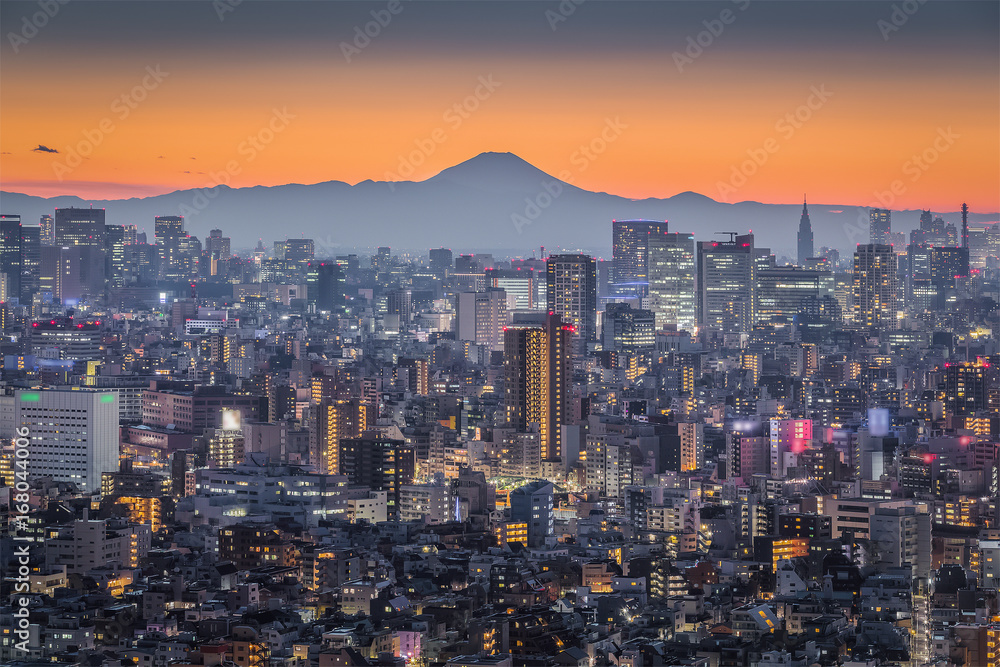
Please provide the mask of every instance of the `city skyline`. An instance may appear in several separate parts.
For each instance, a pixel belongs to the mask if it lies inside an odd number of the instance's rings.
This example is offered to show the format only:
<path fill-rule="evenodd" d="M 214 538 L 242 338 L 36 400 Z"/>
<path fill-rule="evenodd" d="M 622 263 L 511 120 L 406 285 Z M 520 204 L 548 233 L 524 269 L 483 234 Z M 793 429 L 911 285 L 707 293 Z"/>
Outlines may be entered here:
<path fill-rule="evenodd" d="M 665 197 L 691 190 L 720 201 L 796 202 L 803 189 L 814 200 L 866 207 L 899 180 L 894 207 L 951 210 L 954 201 L 967 201 L 973 211 L 999 211 L 997 140 L 997 6 L 988 2 L 917 5 L 916 11 L 895 13 L 893 3 L 566 3 L 386 4 L 268 3 L 68 4 L 35 27 L 36 3 L 3 4 L 3 24 L 13 27 L 4 44 L 0 162 L 3 190 L 45 196 L 72 194 L 88 199 L 142 196 L 215 185 L 222 174 L 232 187 L 294 183 L 424 180 L 483 151 L 513 152 L 556 178 L 565 173 L 576 186 L 631 197 Z"/>

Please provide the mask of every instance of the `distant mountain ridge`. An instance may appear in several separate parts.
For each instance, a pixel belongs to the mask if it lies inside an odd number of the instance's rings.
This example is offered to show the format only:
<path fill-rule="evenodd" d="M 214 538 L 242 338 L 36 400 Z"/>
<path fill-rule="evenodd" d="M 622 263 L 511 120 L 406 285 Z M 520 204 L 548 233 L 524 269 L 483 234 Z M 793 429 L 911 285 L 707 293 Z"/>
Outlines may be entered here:
<path fill-rule="evenodd" d="M 557 179 L 511 153 L 486 152 L 447 169 L 424 181 L 364 181 L 352 186 L 341 181 L 234 188 L 222 185 L 210 191 L 195 189 L 142 198 L 114 200 L 86 200 L 73 196 L 44 198 L 11 192 L 0 192 L 0 212 L 33 221 L 59 207 L 90 206 L 106 208 L 108 224 L 136 224 L 152 238 L 153 218 L 158 215 L 185 215 L 187 230 L 201 238 L 217 227 L 233 239 L 233 248 L 252 247 L 260 237 L 268 248 L 272 240 L 303 236 L 316 240 L 318 253 L 328 255 L 383 245 L 406 251 L 448 246 L 463 251 L 473 250 L 528 254 L 541 245 L 550 250 L 579 249 L 608 257 L 611 244 L 611 219 L 666 219 L 671 231 L 694 233 L 698 240 L 708 240 L 718 231 L 754 231 L 758 245 L 771 247 L 776 254 L 794 257 L 801 204 L 722 203 L 695 192 L 683 192 L 668 198 L 631 199 L 611 194 L 588 191 Z M 809 203 L 816 248 L 828 246 L 847 251 L 868 238 L 867 208 L 847 205 Z M 893 211 L 893 230 L 908 232 L 918 225 L 920 210 Z M 970 222 L 996 221 L 1000 214 L 970 213 Z M 960 222 L 959 199 L 953 212 L 934 212 L 950 222 Z"/>

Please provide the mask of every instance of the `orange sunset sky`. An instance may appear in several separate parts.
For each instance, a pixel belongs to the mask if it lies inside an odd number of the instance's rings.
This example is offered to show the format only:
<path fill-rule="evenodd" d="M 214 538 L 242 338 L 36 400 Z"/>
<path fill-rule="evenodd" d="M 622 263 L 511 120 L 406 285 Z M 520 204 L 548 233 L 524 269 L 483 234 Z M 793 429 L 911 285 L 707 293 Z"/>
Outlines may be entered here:
<path fill-rule="evenodd" d="M 795 202 L 807 191 L 810 201 L 867 206 L 896 179 L 906 186 L 894 207 L 954 210 L 964 200 L 977 212 L 1000 211 L 1000 64 L 996 2 L 926 3 L 898 27 L 892 23 L 892 2 L 627 3 L 587 2 L 564 17 L 557 2 L 406 3 L 348 63 L 342 45 L 389 3 L 279 3 L 246 1 L 220 16 L 211 3 L 104 3 L 80 1 L 66 4 L 30 40 L 10 42 L 39 7 L 36 3 L 3 2 L 0 70 L 0 184 L 3 190 L 45 196 L 72 194 L 95 199 L 128 198 L 212 185 L 231 160 L 240 165 L 232 187 L 341 180 L 421 180 L 484 151 L 510 151 L 551 174 L 569 173 L 579 187 L 634 197 L 666 197 L 689 189 L 723 201 Z M 719 191 L 738 166 L 768 145 L 772 149 L 734 197 Z M 678 67 L 675 57 L 728 10 L 731 20 L 696 57 Z M 597 141 L 610 119 L 621 128 L 593 159 L 579 160 L 580 147 Z M 270 124 L 277 109 L 288 119 L 250 151 L 246 142 Z M 482 77 L 495 83 L 474 98 Z M 447 111 L 467 99 L 463 117 Z M 782 120 L 799 110 L 800 121 Z"/>

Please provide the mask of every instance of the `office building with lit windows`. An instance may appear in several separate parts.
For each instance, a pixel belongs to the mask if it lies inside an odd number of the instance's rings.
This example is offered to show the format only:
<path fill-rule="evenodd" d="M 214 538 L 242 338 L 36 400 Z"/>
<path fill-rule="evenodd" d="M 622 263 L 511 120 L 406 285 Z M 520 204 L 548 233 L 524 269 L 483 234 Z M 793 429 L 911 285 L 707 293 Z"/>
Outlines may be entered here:
<path fill-rule="evenodd" d="M 655 315 L 657 330 L 669 329 L 693 332 L 696 324 L 696 280 L 694 235 L 689 233 L 664 233 L 651 233 L 647 239 L 647 254 L 649 307 Z"/>
<path fill-rule="evenodd" d="M 31 439 L 28 472 L 30 477 L 51 477 L 54 481 L 74 483 L 80 491 L 87 493 L 100 492 L 102 473 L 119 471 L 119 411 L 117 394 L 85 390 L 46 389 L 42 390 L 20 390 L 15 393 L 15 422 L 19 428 L 27 428 Z"/>
<path fill-rule="evenodd" d="M 541 442 L 541 457 L 543 461 L 560 461 L 562 454 L 562 426 L 571 422 L 572 355 L 573 327 L 565 323 L 558 314 L 532 316 L 515 316 L 515 320 L 504 332 L 504 407 L 507 426 L 518 432 L 528 432 L 530 424 L 538 424 Z"/>
<path fill-rule="evenodd" d="M 645 296 L 647 287 L 647 240 L 649 236 L 668 233 L 668 221 L 634 220 L 612 220 L 612 290 L 615 295 L 624 296 Z"/>
<path fill-rule="evenodd" d="M 754 238 L 752 234 L 744 235 L 734 235 L 731 241 L 702 241 L 697 244 L 697 312 L 699 326 L 728 332 L 750 332 L 755 321 L 754 310 L 756 275 L 756 268 L 754 256 Z"/>
<path fill-rule="evenodd" d="M 858 245 L 854 257 L 853 280 L 853 317 L 855 325 L 867 329 L 886 331 L 898 329 L 897 309 L 897 258 L 892 246 L 884 244 Z"/>
<path fill-rule="evenodd" d="M 891 245 L 891 210 L 874 208 L 870 212 L 870 238 L 869 243 L 879 245 Z"/>
<path fill-rule="evenodd" d="M 588 343 L 596 341 L 597 328 L 596 324 L 597 304 L 597 276 L 596 263 L 591 256 L 580 254 L 551 255 L 547 261 L 547 309 L 562 317 L 563 321 L 575 328 L 577 352 L 584 352 Z"/>

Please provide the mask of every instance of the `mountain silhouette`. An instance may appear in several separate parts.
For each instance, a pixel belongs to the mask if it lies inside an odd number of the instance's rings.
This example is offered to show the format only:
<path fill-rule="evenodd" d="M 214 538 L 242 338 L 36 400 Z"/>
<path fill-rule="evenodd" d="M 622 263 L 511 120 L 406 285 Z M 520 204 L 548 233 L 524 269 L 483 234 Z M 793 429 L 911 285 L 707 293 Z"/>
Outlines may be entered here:
<path fill-rule="evenodd" d="M 460 250 L 494 251 L 527 254 L 540 245 L 552 251 L 578 249 L 602 256 L 610 255 L 612 219 L 668 219 L 670 231 L 694 233 L 697 240 L 709 240 L 716 232 L 753 230 L 759 246 L 771 247 L 775 255 L 793 257 L 801 204 L 722 203 L 696 192 L 683 192 L 668 198 L 635 199 L 584 190 L 544 172 L 512 153 L 486 152 L 447 169 L 424 181 L 363 181 L 353 186 L 339 181 L 288 185 L 183 190 L 150 197 L 115 200 L 85 200 L 71 195 L 46 198 L 0 191 L 0 212 L 33 221 L 59 207 L 105 207 L 107 224 L 136 224 L 152 242 L 153 220 L 156 215 L 185 215 L 187 231 L 202 238 L 217 227 L 233 239 L 233 248 L 250 248 L 261 238 L 266 242 L 300 236 L 316 239 L 318 254 L 329 256 L 386 244 L 398 250 L 423 250 L 444 245 Z M 809 203 L 816 247 L 829 246 L 848 252 L 868 239 L 867 209 L 855 205 Z M 893 230 L 908 232 L 918 225 L 919 211 L 892 211 Z M 947 221 L 960 223 L 959 199 L 953 212 L 936 212 Z M 997 221 L 997 213 L 970 214 L 971 222 Z"/>

